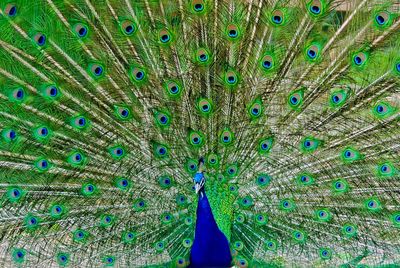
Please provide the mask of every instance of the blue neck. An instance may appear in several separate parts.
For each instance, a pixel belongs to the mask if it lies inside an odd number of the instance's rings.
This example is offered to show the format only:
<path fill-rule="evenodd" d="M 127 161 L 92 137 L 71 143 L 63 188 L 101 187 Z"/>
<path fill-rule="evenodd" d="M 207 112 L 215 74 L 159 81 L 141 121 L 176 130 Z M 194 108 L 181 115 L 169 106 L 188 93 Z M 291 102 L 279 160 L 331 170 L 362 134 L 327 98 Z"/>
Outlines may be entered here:
<path fill-rule="evenodd" d="M 197 215 L 195 237 L 190 256 L 190 260 L 191 262 L 190 267 L 230 267 L 232 259 L 228 241 L 224 234 L 219 229 L 216 223 L 206 194 L 203 187 L 199 193 L 199 197 L 197 211 Z"/>

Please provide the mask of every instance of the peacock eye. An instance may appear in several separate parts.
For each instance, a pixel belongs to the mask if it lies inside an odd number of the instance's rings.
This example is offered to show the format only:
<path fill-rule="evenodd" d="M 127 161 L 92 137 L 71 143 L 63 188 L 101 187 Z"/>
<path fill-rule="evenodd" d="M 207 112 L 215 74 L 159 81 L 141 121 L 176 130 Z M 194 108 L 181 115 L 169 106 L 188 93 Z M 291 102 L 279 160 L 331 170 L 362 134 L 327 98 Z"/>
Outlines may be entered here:
<path fill-rule="evenodd" d="M 338 103 L 340 99 L 341 98 L 337 95 L 333 95 L 332 99 L 334 103 Z"/>
<path fill-rule="evenodd" d="M 310 48 L 311 49 L 308 49 L 307 53 L 310 58 L 315 58 L 316 56 L 316 51 Z"/>
<path fill-rule="evenodd" d="M 25 224 L 26 228 L 31 229 L 31 230 L 36 229 L 37 226 L 38 228 L 39 220 L 41 220 L 37 217 L 35 216 L 30 215 L 26 216 L 25 220 Z"/>
<path fill-rule="evenodd" d="M 382 165 L 381 170 L 383 172 L 387 172 L 388 170 L 388 166 L 386 165 Z"/>
<path fill-rule="evenodd" d="M 372 112 L 375 117 L 379 119 L 384 119 L 392 115 L 397 111 L 397 107 L 393 106 L 391 105 L 393 104 L 384 101 L 380 101 L 373 107 Z"/>
<path fill-rule="evenodd" d="M 263 155 L 269 154 L 267 153 L 271 150 L 273 143 L 273 139 L 272 137 L 268 137 L 268 138 L 261 139 L 259 142 L 258 149 L 259 153 Z"/>
<path fill-rule="evenodd" d="M 311 147 L 312 143 L 312 141 L 308 140 L 307 139 L 304 143 L 304 146 L 307 148 Z"/>
<path fill-rule="evenodd" d="M 379 25 L 383 25 L 385 22 L 385 18 L 381 15 L 377 15 L 376 18 L 376 20 Z"/>
<path fill-rule="evenodd" d="M 352 151 L 348 150 L 346 150 L 344 154 L 346 158 L 351 158 L 354 154 Z"/>
<path fill-rule="evenodd" d="M 382 27 L 389 24 L 390 14 L 386 11 L 380 11 L 382 12 L 378 12 L 375 16 L 375 20 L 376 24 L 380 27 Z"/>
<path fill-rule="evenodd" d="M 124 20 L 120 25 L 121 28 L 123 33 L 127 36 L 129 36 L 133 35 L 136 31 L 137 27 L 136 26 L 133 22 L 129 20 Z"/>
<path fill-rule="evenodd" d="M 24 92 L 21 90 L 17 90 L 16 94 L 16 98 L 20 99 L 23 98 Z"/>
<path fill-rule="evenodd" d="M 95 78 L 99 78 L 103 76 L 104 72 L 104 67 L 102 65 L 95 63 L 94 64 L 90 64 L 89 66 L 89 70 L 93 77 Z"/>
<path fill-rule="evenodd" d="M 299 90 L 292 92 L 289 96 L 289 106 L 293 109 L 298 109 L 300 106 L 303 98 L 303 94 L 302 94 L 301 90 Z"/>
<path fill-rule="evenodd" d="M 87 36 L 88 31 L 88 27 L 84 24 L 83 23 L 79 23 L 75 25 L 74 25 L 73 29 L 75 33 L 79 38 L 83 38 Z"/>
<path fill-rule="evenodd" d="M 26 251 L 22 249 L 15 249 L 13 253 L 13 258 L 15 262 L 19 263 L 23 262 L 26 254 Z"/>
<path fill-rule="evenodd" d="M 273 15 L 273 20 L 276 24 L 280 24 L 282 21 L 282 17 L 277 15 L 275 15 L 274 17 Z"/>
<path fill-rule="evenodd" d="M 82 157 L 81 156 L 80 154 L 76 154 L 74 158 L 75 161 L 80 161 Z"/>
<path fill-rule="evenodd" d="M 384 113 L 386 108 L 387 107 L 385 107 L 382 105 L 377 105 L 376 110 L 378 113 Z"/>
<path fill-rule="evenodd" d="M 238 79 L 237 74 L 233 71 L 227 71 L 225 74 L 225 80 L 228 86 L 234 86 L 238 83 Z"/>
<path fill-rule="evenodd" d="M 262 143 L 261 146 L 261 148 L 265 150 L 268 149 L 268 145 L 269 147 L 268 143 Z"/>
<path fill-rule="evenodd" d="M 126 109 L 122 109 L 121 112 L 121 116 L 125 118 L 126 117 L 129 115 L 129 111 Z"/>
<path fill-rule="evenodd" d="M 366 63 L 367 59 L 368 59 L 367 54 L 366 54 L 363 52 L 359 52 L 353 55 L 353 63 L 357 66 L 359 67 L 364 65 Z"/>
<path fill-rule="evenodd" d="M 222 132 L 220 136 L 220 140 L 223 145 L 230 145 L 232 143 L 233 137 L 233 133 L 231 131 L 227 130 L 226 130 Z"/>
<path fill-rule="evenodd" d="M 40 133 L 40 135 L 44 137 L 48 135 L 48 129 L 45 127 L 41 127 L 43 128 L 40 128 L 38 132 Z"/>
<path fill-rule="evenodd" d="M 48 161 L 49 160 L 44 159 L 40 159 L 35 163 L 37 164 L 35 164 L 39 171 L 47 171 L 49 169 L 50 165 Z"/>
<path fill-rule="evenodd" d="M 144 70 L 144 69 L 137 67 L 131 67 L 130 72 L 130 76 L 132 77 L 133 81 L 137 83 L 141 83 L 144 79 L 145 81 L 146 74 Z"/>
<path fill-rule="evenodd" d="M 42 33 L 38 33 L 34 35 L 33 39 L 36 44 L 41 47 L 43 47 L 46 43 L 46 36 Z"/>
<path fill-rule="evenodd" d="M 25 97 L 25 92 L 23 88 L 19 88 L 15 89 L 12 93 L 12 98 L 17 101 L 23 101 Z"/>
<path fill-rule="evenodd" d="M 365 202 L 367 210 L 371 212 L 376 212 L 382 209 L 381 204 L 379 200 L 375 198 L 372 198 L 365 201 Z"/>
<path fill-rule="evenodd" d="M 7 4 L 4 9 L 4 13 L 8 16 L 12 18 L 13 17 L 15 17 L 17 13 L 17 9 L 16 5 L 12 4 Z"/>
<path fill-rule="evenodd" d="M 134 27 L 133 27 L 130 25 L 126 26 L 124 29 L 125 33 L 129 35 L 130 34 L 134 31 Z"/>
<path fill-rule="evenodd" d="M 164 88 L 168 96 L 172 99 L 178 99 L 180 96 L 182 92 L 182 88 L 180 84 L 178 84 L 178 82 L 171 80 L 164 83 Z"/>
<path fill-rule="evenodd" d="M 272 64 L 273 63 L 269 60 L 264 60 L 263 63 L 263 67 L 267 69 L 271 68 Z"/>
<path fill-rule="evenodd" d="M 169 31 L 165 29 L 164 29 L 159 32 L 159 39 L 162 44 L 167 44 L 171 42 L 171 35 Z"/>
<path fill-rule="evenodd" d="M 68 264 L 69 256 L 68 254 L 64 253 L 59 253 L 57 256 L 57 261 L 59 265 L 64 266 Z"/>
<path fill-rule="evenodd" d="M 12 193 L 13 197 L 18 198 L 20 195 L 20 191 L 17 189 L 13 190 Z"/>
<path fill-rule="evenodd" d="M 168 36 L 170 35 L 165 34 L 161 36 L 162 43 L 163 42 L 168 42 L 170 37 Z"/>
<path fill-rule="evenodd" d="M 190 144 L 196 147 L 201 147 L 203 144 L 204 140 L 204 136 L 201 132 L 197 131 L 191 131 L 189 134 L 189 140 Z"/>
<path fill-rule="evenodd" d="M 239 31 L 238 27 L 235 24 L 231 24 L 227 26 L 226 31 L 228 38 L 233 41 L 237 39 L 239 36 Z"/>
<path fill-rule="evenodd" d="M 115 150 L 115 154 L 118 156 L 122 155 L 123 151 L 121 148 L 119 148 Z"/>
<path fill-rule="evenodd" d="M 302 241 L 304 239 L 304 235 L 300 232 L 296 231 L 294 234 L 294 238 L 298 241 Z"/>
<path fill-rule="evenodd" d="M 42 95 L 49 100 L 53 100 L 59 97 L 60 95 L 59 89 L 58 89 L 56 85 L 52 84 L 54 85 L 49 85 L 45 86 L 42 90 Z"/>
<path fill-rule="evenodd" d="M 343 226 L 342 231 L 343 234 L 349 237 L 355 236 L 357 234 L 357 230 L 356 226 L 350 225 L 351 224 L 347 224 Z"/>
<path fill-rule="evenodd" d="M 318 6 L 312 5 L 310 9 L 312 13 L 319 14 L 320 12 L 320 8 Z"/>
<path fill-rule="evenodd" d="M 321 14 L 323 5 L 321 2 L 321 0 L 310 0 L 308 4 L 308 9 L 311 14 L 312 15 L 316 16 Z"/>
<path fill-rule="evenodd" d="M 194 10 L 197 12 L 199 12 L 203 10 L 204 8 L 203 4 L 197 3 L 199 4 L 195 4 L 194 6 Z"/>
<path fill-rule="evenodd" d="M 168 127 L 170 124 L 170 117 L 169 113 L 166 112 L 156 111 L 154 114 L 157 125 L 163 128 Z"/>
<path fill-rule="evenodd" d="M 144 76 L 144 73 L 142 71 L 138 71 L 135 75 L 136 79 L 138 80 L 142 80 Z"/>
<path fill-rule="evenodd" d="M 71 122 L 71 125 L 80 130 L 82 130 L 86 128 L 88 124 L 88 120 L 83 116 L 76 116 L 78 117 L 74 117 Z"/>
<path fill-rule="evenodd" d="M 16 140 L 18 136 L 17 135 L 16 131 L 13 129 L 6 129 L 2 131 L 2 135 L 6 142 L 12 142 Z"/>
<path fill-rule="evenodd" d="M 284 19 L 284 15 L 282 11 L 280 10 L 274 10 L 272 13 L 272 19 L 271 17 L 273 24 L 278 25 L 282 24 Z"/>
<path fill-rule="evenodd" d="M 207 61 L 208 57 L 209 56 L 205 54 L 201 54 L 199 57 L 200 61 L 203 62 Z"/>
<path fill-rule="evenodd" d="M 263 107 L 262 108 L 262 103 L 261 103 L 256 100 L 250 107 L 250 116 L 254 119 L 260 117 L 262 113 Z"/>
<path fill-rule="evenodd" d="M 306 57 L 309 61 L 314 62 L 319 58 L 320 50 L 320 44 L 316 43 L 314 43 L 307 47 L 306 52 Z"/>

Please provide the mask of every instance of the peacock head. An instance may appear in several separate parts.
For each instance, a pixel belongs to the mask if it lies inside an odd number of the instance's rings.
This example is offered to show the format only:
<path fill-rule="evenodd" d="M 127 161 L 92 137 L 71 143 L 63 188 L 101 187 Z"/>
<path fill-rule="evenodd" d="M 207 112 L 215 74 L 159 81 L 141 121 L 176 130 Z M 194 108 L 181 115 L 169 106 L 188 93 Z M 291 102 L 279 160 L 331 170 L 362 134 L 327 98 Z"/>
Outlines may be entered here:
<path fill-rule="evenodd" d="M 199 160 L 198 166 L 198 170 L 193 179 L 196 194 L 198 194 L 204 186 L 205 184 L 205 177 L 203 173 L 204 162 L 204 158 L 202 156 Z"/>

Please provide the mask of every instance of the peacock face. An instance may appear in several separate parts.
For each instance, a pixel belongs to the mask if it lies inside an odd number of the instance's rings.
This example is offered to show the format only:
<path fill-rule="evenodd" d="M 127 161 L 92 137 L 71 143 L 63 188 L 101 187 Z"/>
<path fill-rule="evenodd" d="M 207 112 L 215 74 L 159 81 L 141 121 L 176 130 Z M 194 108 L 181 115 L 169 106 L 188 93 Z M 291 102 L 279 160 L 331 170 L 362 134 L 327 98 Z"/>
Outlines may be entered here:
<path fill-rule="evenodd" d="M 205 178 L 203 173 L 199 172 L 197 173 L 196 173 L 193 179 L 194 183 L 195 191 L 197 195 L 204 186 L 205 182 Z"/>

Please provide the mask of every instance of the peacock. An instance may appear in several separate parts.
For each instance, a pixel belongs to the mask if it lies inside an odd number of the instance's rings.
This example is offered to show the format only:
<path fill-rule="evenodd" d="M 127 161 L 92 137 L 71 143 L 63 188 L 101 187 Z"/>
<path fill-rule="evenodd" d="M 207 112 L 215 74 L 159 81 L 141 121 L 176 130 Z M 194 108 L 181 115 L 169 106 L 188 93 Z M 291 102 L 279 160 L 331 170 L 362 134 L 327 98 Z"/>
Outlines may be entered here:
<path fill-rule="evenodd" d="M 29 0 L 0 0 L 0 267 L 97 267 L 204 268 L 219 267 L 262 268 L 297 267 L 338 267 L 345 268 L 400 267 L 400 0 Z"/>

